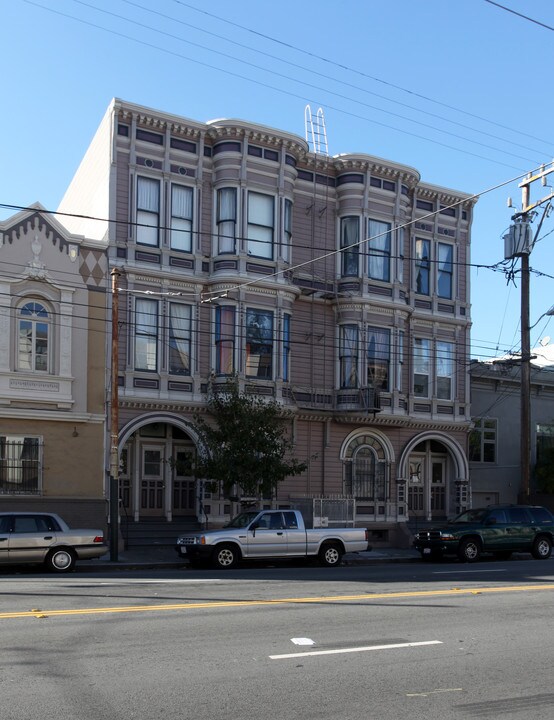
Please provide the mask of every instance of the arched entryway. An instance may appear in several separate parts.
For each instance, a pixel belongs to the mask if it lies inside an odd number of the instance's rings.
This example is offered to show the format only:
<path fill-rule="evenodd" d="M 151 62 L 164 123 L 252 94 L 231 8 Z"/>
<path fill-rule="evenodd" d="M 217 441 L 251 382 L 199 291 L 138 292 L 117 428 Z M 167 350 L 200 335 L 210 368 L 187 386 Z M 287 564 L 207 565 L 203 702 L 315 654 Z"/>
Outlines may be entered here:
<path fill-rule="evenodd" d="M 426 520 L 443 519 L 466 509 L 469 504 L 469 479 L 467 459 L 459 443 L 447 435 L 431 433 L 424 433 L 415 437 L 408 443 L 401 456 L 398 468 L 398 481 L 404 485 L 409 518 Z"/>
<path fill-rule="evenodd" d="M 121 511 L 128 519 L 137 521 L 144 518 L 162 518 L 170 521 L 174 518 L 197 516 L 199 500 L 196 482 L 191 473 L 191 462 L 197 451 L 198 439 L 191 425 L 181 418 L 170 414 L 152 414 L 137 418 L 127 424 L 120 432 L 120 465 L 119 476 Z"/>

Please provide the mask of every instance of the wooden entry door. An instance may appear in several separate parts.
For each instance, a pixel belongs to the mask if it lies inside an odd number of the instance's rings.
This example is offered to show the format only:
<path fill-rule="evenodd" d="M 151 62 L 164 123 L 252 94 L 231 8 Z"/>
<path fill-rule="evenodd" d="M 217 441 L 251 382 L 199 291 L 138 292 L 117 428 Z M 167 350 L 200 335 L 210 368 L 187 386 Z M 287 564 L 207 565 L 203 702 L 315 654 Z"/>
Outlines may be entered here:
<path fill-rule="evenodd" d="M 412 457 L 409 464 L 408 494 L 408 511 L 410 517 L 425 518 L 427 513 L 425 497 L 426 497 L 425 488 L 425 457 Z"/>
<path fill-rule="evenodd" d="M 431 457 L 431 515 L 434 517 L 444 517 L 446 514 L 446 460 L 441 458 Z"/>
<path fill-rule="evenodd" d="M 140 515 L 164 516 L 165 504 L 165 445 L 144 444 L 141 448 L 140 497 Z"/>

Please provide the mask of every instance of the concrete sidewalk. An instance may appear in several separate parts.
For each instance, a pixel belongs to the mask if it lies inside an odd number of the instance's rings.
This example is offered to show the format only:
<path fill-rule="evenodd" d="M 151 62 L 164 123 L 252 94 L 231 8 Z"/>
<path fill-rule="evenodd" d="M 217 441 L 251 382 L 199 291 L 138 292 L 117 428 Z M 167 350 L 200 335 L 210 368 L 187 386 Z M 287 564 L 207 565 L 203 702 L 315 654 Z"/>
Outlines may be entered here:
<path fill-rule="evenodd" d="M 188 567 L 188 563 L 184 560 L 180 560 L 172 546 L 149 546 L 147 547 L 132 547 L 118 552 L 118 561 L 111 561 L 109 553 L 98 559 L 78 561 L 77 566 L 77 572 L 113 571 L 139 569 L 183 569 Z M 358 553 L 346 553 L 343 559 L 343 565 L 366 565 L 379 564 L 385 562 L 406 562 L 421 561 L 421 555 L 413 549 L 380 548 Z"/>

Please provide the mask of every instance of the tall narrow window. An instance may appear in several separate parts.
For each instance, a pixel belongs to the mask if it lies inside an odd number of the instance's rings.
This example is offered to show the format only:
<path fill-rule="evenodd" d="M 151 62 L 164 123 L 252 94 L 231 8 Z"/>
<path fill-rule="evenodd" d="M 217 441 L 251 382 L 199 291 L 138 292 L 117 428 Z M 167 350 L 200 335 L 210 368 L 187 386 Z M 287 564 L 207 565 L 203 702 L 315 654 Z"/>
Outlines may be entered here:
<path fill-rule="evenodd" d="M 453 282 L 453 264 L 452 260 L 453 254 L 453 248 L 451 244 L 439 243 L 438 248 L 437 279 L 437 295 L 440 297 L 450 299 L 452 298 Z"/>
<path fill-rule="evenodd" d="M 236 251 L 236 229 L 237 207 L 237 192 L 236 188 L 222 188 L 217 191 L 217 217 L 218 249 L 218 254 L 222 254 L 229 253 L 234 254 Z"/>
<path fill-rule="evenodd" d="M 144 299 L 137 299 L 135 306 L 135 369 L 145 371 L 157 371 L 158 322 L 158 302 L 154 300 Z"/>
<path fill-rule="evenodd" d="M 263 311 L 255 309 L 247 309 L 246 314 L 246 376 L 268 379 L 273 378 L 273 313 L 269 311 Z"/>
<path fill-rule="evenodd" d="M 19 309 L 18 332 L 18 369 L 22 371 L 37 372 L 49 372 L 49 336 L 50 320 L 48 312 L 43 304 L 33 301 L 25 304 Z"/>
<path fill-rule="evenodd" d="M 416 293 L 425 295 L 429 295 L 430 291 L 429 284 L 430 260 L 429 249 L 430 251 L 430 244 L 428 240 L 416 239 L 415 246 Z"/>
<path fill-rule="evenodd" d="M 343 277 L 350 276 L 358 277 L 359 273 L 359 227 L 360 221 L 358 216 L 350 216 L 341 218 L 340 226 L 341 264 L 341 274 Z"/>
<path fill-rule="evenodd" d="M 0 495 L 11 494 L 36 494 L 40 489 L 42 470 L 41 456 L 42 452 L 42 440 L 38 437 L 30 437 L 11 435 L 1 435 L 0 440 Z"/>
<path fill-rule="evenodd" d="M 171 190 L 171 248 L 177 250 L 188 252 L 192 252 L 192 233 L 193 211 L 193 192 L 192 188 L 176 185 L 172 185 Z"/>
<path fill-rule="evenodd" d="M 405 242 L 406 228 L 400 226 L 397 230 L 397 274 L 397 279 L 399 283 L 403 283 L 404 279 L 404 251 Z"/>
<path fill-rule="evenodd" d="M 283 235 L 282 240 L 282 257 L 285 262 L 290 262 L 292 243 L 292 211 L 293 205 L 291 200 L 285 199 L 284 202 Z"/>
<path fill-rule="evenodd" d="M 389 282 L 390 278 L 391 231 L 391 224 L 370 219 L 368 222 L 368 251 L 369 255 L 368 270 L 368 278 Z"/>
<path fill-rule="evenodd" d="M 291 314 L 283 314 L 283 367 L 282 371 L 283 375 L 283 380 L 287 382 L 290 381 L 290 360 L 291 338 Z"/>
<path fill-rule="evenodd" d="M 160 184 L 158 180 L 142 177 L 137 177 L 137 211 L 136 215 L 137 225 L 136 239 L 137 243 L 153 246 L 158 246 L 159 242 L 160 198 Z"/>
<path fill-rule="evenodd" d="M 170 374 L 190 375 L 191 371 L 190 357 L 191 355 L 191 307 L 187 305 L 183 305 L 174 303 L 170 303 L 169 310 L 169 370 Z"/>
<path fill-rule="evenodd" d="M 234 356 L 235 344 L 235 308 L 231 306 L 216 307 L 215 338 L 216 360 L 216 374 L 221 375 L 229 375 L 233 373 L 235 368 Z"/>
<path fill-rule="evenodd" d="M 248 204 L 247 251 L 249 255 L 269 259 L 273 259 L 274 217 L 274 197 L 258 193 L 250 192 L 248 195 Z"/>
<path fill-rule="evenodd" d="M 428 339 L 416 338 L 414 341 L 414 395 L 417 397 L 429 397 L 430 354 L 430 342 Z"/>
<path fill-rule="evenodd" d="M 454 372 L 454 347 L 453 343 L 441 341 L 437 343 L 436 374 L 437 376 L 437 398 L 449 400 L 452 399 L 453 380 Z"/>
<path fill-rule="evenodd" d="M 402 390 L 402 379 L 404 359 L 404 332 L 400 330 L 398 334 L 397 355 L 397 368 L 396 389 L 400 391 Z"/>
<path fill-rule="evenodd" d="M 367 370 L 368 374 L 367 381 L 368 386 L 378 390 L 389 391 L 390 359 L 390 330 L 386 329 L 371 327 L 367 327 Z"/>
<path fill-rule="evenodd" d="M 339 361 L 340 367 L 340 388 L 354 388 L 358 387 L 358 327 L 355 325 L 342 325 L 340 329 Z"/>

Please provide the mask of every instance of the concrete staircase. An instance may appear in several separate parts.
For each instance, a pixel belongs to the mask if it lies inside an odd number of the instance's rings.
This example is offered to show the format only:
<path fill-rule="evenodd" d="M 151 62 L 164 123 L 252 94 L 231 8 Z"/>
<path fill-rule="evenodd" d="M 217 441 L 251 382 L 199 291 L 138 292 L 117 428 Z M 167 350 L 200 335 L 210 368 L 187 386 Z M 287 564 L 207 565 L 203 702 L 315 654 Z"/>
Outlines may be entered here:
<path fill-rule="evenodd" d="M 177 537 L 183 534 L 200 531 L 202 528 L 195 516 L 177 517 L 171 522 L 157 518 L 142 518 L 138 523 L 123 517 L 121 523 L 121 532 L 126 548 L 171 547 L 175 545 Z"/>

